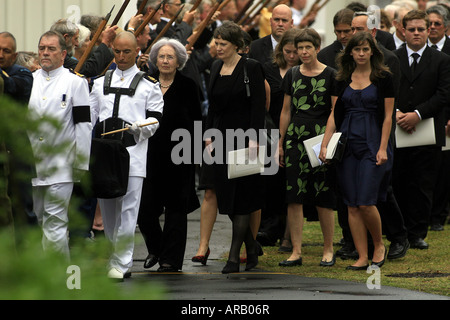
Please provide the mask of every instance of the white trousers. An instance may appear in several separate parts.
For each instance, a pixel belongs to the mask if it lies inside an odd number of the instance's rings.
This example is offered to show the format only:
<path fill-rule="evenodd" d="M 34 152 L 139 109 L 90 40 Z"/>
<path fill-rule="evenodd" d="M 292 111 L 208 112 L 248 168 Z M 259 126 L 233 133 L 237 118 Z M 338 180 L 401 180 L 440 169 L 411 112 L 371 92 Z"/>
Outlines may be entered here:
<path fill-rule="evenodd" d="M 134 239 L 142 192 L 143 178 L 139 177 L 129 177 L 128 189 L 125 196 L 113 199 L 98 199 L 103 221 L 105 235 L 112 244 L 113 248 L 113 252 L 109 261 L 108 269 L 115 267 L 124 273 L 133 266 Z"/>
<path fill-rule="evenodd" d="M 33 187 L 33 194 L 34 210 L 38 220 L 39 225 L 42 227 L 43 233 L 42 243 L 44 250 L 53 250 L 62 253 L 68 259 L 70 259 L 68 236 L 68 208 L 73 189 L 73 183 L 62 183 L 48 186 L 37 186 Z"/>

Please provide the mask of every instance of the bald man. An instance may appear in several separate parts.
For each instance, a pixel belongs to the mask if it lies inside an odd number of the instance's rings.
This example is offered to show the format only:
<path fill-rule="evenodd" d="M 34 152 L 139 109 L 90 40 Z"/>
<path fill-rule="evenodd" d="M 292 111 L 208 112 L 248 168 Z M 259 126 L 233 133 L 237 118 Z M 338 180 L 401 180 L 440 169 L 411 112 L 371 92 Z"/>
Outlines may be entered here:
<path fill-rule="evenodd" d="M 249 57 L 254 59 L 258 61 L 262 64 L 272 59 L 272 55 L 275 48 L 278 43 L 281 39 L 285 32 L 293 27 L 292 10 L 286 5 L 282 4 L 275 7 L 272 12 L 272 16 L 270 19 L 271 30 L 271 35 L 269 35 L 260 39 L 253 41 L 250 48 Z"/>
<path fill-rule="evenodd" d="M 118 69 L 107 72 L 105 76 L 95 80 L 90 97 L 90 103 L 93 114 L 93 123 L 99 122 L 94 129 L 96 138 L 100 138 L 102 133 L 122 128 L 128 128 L 128 132 L 106 136 L 108 139 L 119 140 L 128 152 L 130 157 L 128 187 L 125 195 L 103 200 L 101 195 L 98 200 L 102 215 L 106 237 L 112 243 L 114 251 L 109 260 L 108 271 L 108 277 L 121 281 L 126 277 L 132 275 L 129 271 L 132 266 L 134 246 L 134 237 L 140 202 L 143 180 L 146 176 L 146 168 L 148 139 L 155 133 L 159 126 L 158 122 L 161 118 L 164 103 L 162 94 L 157 81 L 140 72 L 135 63 L 139 50 L 135 36 L 129 32 L 121 32 L 113 42 L 113 51 Z M 145 125 L 156 122 L 157 124 Z"/>

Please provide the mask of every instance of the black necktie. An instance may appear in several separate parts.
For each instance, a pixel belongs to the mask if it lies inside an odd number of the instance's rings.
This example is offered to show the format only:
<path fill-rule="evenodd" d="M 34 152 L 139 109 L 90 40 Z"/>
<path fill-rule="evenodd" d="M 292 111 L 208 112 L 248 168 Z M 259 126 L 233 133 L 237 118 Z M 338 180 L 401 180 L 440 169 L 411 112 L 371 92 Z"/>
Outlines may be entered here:
<path fill-rule="evenodd" d="M 412 56 L 414 60 L 411 66 L 411 72 L 414 77 L 414 75 L 418 62 L 418 58 L 421 56 L 417 53 L 414 53 L 410 56 Z"/>
<path fill-rule="evenodd" d="M 432 47 L 430 48 L 433 48 L 437 50 L 438 50 L 438 46 L 435 44 L 434 44 L 430 46 Z"/>

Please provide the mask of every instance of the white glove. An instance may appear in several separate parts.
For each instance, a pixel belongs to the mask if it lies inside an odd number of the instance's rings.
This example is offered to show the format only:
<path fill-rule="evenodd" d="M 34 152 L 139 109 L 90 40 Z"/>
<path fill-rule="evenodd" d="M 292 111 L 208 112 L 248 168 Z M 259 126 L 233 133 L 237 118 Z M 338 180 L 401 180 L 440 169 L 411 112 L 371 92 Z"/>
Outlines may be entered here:
<path fill-rule="evenodd" d="M 131 134 L 139 136 L 141 132 L 141 128 L 140 125 L 136 122 L 131 125 L 127 124 L 126 123 L 126 128 L 130 129 L 127 131 Z"/>

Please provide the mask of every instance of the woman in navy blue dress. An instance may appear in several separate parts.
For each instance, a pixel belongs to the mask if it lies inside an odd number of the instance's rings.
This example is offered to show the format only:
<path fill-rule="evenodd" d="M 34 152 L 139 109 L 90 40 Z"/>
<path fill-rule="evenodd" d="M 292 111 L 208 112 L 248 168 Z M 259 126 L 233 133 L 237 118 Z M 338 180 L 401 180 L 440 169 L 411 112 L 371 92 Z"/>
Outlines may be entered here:
<path fill-rule="evenodd" d="M 376 205 L 379 200 L 385 200 L 388 183 L 393 161 L 393 151 L 389 141 L 394 103 L 394 88 L 390 71 L 383 63 L 383 55 L 370 34 L 365 32 L 359 32 L 353 36 L 342 55 L 338 58 L 339 66 L 337 77 L 338 82 L 336 95 L 333 99 L 334 108 L 328 120 L 320 155 L 321 160 L 324 161 L 329 141 L 333 133 L 337 130 L 347 137 L 347 144 L 343 160 L 336 165 L 338 184 L 342 194 L 344 203 L 348 206 L 349 222 L 352 235 L 359 257 L 355 263 L 347 268 L 353 270 L 365 270 L 368 266 L 367 231 L 370 232 L 374 244 L 373 265 L 382 266 L 385 260 L 386 249 L 382 239 L 381 220 Z"/>

